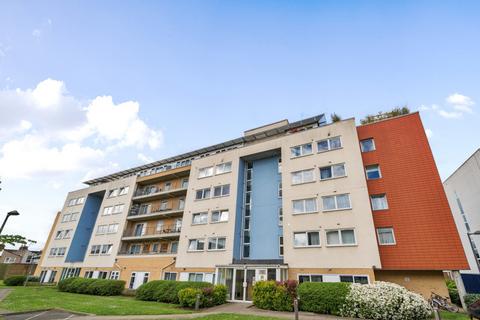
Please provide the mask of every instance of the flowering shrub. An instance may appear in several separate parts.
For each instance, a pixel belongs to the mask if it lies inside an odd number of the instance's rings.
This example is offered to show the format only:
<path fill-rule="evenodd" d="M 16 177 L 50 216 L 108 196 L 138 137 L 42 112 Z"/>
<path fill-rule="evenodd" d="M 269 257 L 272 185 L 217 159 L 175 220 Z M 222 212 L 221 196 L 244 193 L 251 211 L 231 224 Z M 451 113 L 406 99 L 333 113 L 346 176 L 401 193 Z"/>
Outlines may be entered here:
<path fill-rule="evenodd" d="M 420 295 L 409 291 L 403 287 L 392 283 L 382 282 L 376 282 L 369 285 L 351 284 L 350 291 L 346 296 L 345 303 L 341 311 L 341 316 L 351 317 L 355 317 L 374 320 L 400 320 L 404 319 L 419 320 L 429 319 L 431 310 L 426 300 Z"/>

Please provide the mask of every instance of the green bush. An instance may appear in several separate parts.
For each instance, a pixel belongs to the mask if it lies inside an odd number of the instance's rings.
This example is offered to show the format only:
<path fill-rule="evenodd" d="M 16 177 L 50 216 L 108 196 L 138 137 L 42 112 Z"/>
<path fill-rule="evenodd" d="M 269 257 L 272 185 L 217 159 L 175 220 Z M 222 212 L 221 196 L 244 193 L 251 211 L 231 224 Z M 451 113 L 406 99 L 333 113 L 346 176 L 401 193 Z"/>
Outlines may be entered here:
<path fill-rule="evenodd" d="M 204 298 L 202 290 L 197 288 L 183 288 L 185 289 L 181 289 L 178 293 L 178 297 L 180 305 L 184 307 L 189 307 L 191 308 L 195 306 L 197 297 L 198 295 L 201 303 Z"/>
<path fill-rule="evenodd" d="M 350 284 L 341 282 L 337 283 L 317 282 L 304 282 L 298 286 L 298 295 L 300 299 L 300 310 L 318 313 L 327 314 L 339 315 L 342 307 L 344 305 L 346 297 L 350 289 Z"/>
<path fill-rule="evenodd" d="M 286 287 L 281 283 L 277 283 L 274 281 L 259 281 L 254 285 L 253 292 L 253 304 L 257 307 L 263 309 L 279 311 L 293 311 L 293 301 L 292 297 Z"/>
<path fill-rule="evenodd" d="M 59 282 L 58 287 L 59 291 L 67 292 L 85 294 L 107 296 L 120 295 L 123 290 L 125 285 L 125 281 L 117 280 L 98 279 L 84 278 L 74 277 L 76 278 L 71 278 L 65 279 Z"/>
<path fill-rule="evenodd" d="M 4 280 L 4 284 L 8 286 L 22 286 L 25 282 L 27 277 L 26 276 L 18 275 L 16 276 L 12 276 Z"/>
<path fill-rule="evenodd" d="M 227 287 L 224 285 L 217 285 L 213 287 L 212 298 L 213 305 L 218 305 L 225 304 L 227 301 Z"/>
<path fill-rule="evenodd" d="M 28 276 L 28 282 L 40 282 L 40 278 L 36 276 Z"/>
<path fill-rule="evenodd" d="M 446 283 L 448 290 L 451 302 L 455 304 L 460 306 L 461 304 L 460 298 L 456 284 L 454 280 L 447 280 Z"/>
<path fill-rule="evenodd" d="M 465 304 L 468 306 L 479 300 L 480 300 L 480 294 L 466 294 L 464 297 Z"/>
<path fill-rule="evenodd" d="M 178 294 L 180 290 L 187 288 L 201 289 L 206 287 L 210 287 L 214 286 L 210 283 L 202 282 L 178 281 L 164 280 L 155 280 L 141 285 L 136 291 L 136 299 L 140 300 L 149 301 L 155 301 L 169 303 L 173 303 L 178 304 L 179 302 Z"/>

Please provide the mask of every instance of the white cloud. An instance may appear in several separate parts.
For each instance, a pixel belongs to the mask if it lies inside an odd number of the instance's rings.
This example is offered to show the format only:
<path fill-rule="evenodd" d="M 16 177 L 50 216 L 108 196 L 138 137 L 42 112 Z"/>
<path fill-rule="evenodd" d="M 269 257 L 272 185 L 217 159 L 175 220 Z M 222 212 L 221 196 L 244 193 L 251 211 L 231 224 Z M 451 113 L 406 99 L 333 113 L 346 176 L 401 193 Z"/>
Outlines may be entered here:
<path fill-rule="evenodd" d="M 462 113 L 461 112 L 451 111 L 439 110 L 438 112 L 440 116 L 441 116 L 448 119 L 457 119 L 462 117 Z"/>
<path fill-rule="evenodd" d="M 428 138 L 430 139 L 433 135 L 433 131 L 431 129 L 427 128 L 426 127 L 425 131 L 427 138 Z"/>
<path fill-rule="evenodd" d="M 152 158 L 145 155 L 141 153 L 140 152 L 137 156 L 137 158 L 141 161 L 145 163 L 150 163 L 154 161 Z"/>
<path fill-rule="evenodd" d="M 473 109 L 472 108 L 475 104 L 475 102 L 469 97 L 458 93 L 454 93 L 446 98 L 446 102 L 451 105 L 452 105 L 454 109 L 460 112 L 467 113 L 473 113 Z"/>
<path fill-rule="evenodd" d="M 419 108 L 420 111 L 432 111 L 436 113 L 442 117 L 448 119 L 457 119 L 462 118 L 465 113 L 473 113 L 473 107 L 476 103 L 470 97 L 457 93 L 449 95 L 445 100 L 447 105 L 443 108 L 435 104 L 430 105 L 432 106 L 421 105 Z"/>
<path fill-rule="evenodd" d="M 48 108 L 57 106 L 61 100 L 65 92 L 65 84 L 61 81 L 53 80 L 49 78 L 39 83 L 36 87 L 31 94 L 36 103 L 34 105 L 40 108 Z"/>
<path fill-rule="evenodd" d="M 42 33 L 40 29 L 34 29 L 32 32 L 32 36 L 38 39 L 38 37 L 39 39 Z"/>

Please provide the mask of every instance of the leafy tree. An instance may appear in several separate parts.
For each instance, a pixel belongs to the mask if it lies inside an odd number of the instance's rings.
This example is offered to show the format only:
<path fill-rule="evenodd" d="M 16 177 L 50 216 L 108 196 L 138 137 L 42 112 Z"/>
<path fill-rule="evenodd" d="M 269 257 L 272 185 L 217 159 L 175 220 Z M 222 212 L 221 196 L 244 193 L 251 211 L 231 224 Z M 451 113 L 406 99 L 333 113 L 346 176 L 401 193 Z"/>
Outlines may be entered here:
<path fill-rule="evenodd" d="M 333 122 L 337 122 L 342 120 L 341 116 L 337 115 L 339 114 L 334 113 L 332 114 L 331 115 L 331 121 Z"/>
<path fill-rule="evenodd" d="M 3 249 L 6 245 L 10 245 L 14 246 L 18 244 L 22 245 L 33 244 L 37 242 L 34 240 L 28 239 L 20 235 L 0 235 L 0 249 Z"/>
<path fill-rule="evenodd" d="M 410 109 L 406 105 L 402 107 L 396 107 L 389 111 L 385 112 L 380 111 L 378 114 L 374 115 L 368 115 L 363 119 L 360 120 L 360 121 L 362 125 L 374 122 L 385 119 L 402 115 L 408 114 L 410 113 Z"/>

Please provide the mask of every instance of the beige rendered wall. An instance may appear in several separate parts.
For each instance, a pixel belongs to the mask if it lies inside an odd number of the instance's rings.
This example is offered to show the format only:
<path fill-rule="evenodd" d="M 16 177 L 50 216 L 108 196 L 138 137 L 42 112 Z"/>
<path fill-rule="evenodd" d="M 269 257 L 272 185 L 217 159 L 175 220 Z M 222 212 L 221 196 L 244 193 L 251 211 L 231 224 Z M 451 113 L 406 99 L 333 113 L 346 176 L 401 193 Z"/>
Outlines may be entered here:
<path fill-rule="evenodd" d="M 430 297 L 432 291 L 444 297 L 449 297 L 448 290 L 446 286 L 445 279 L 442 271 L 397 271 L 399 270 L 390 271 L 375 270 L 375 276 L 377 281 L 383 281 L 395 283 L 405 287 L 409 290 L 420 294 L 427 299 Z"/>

